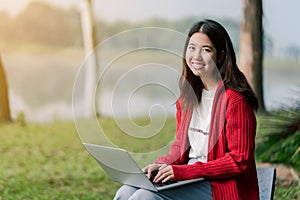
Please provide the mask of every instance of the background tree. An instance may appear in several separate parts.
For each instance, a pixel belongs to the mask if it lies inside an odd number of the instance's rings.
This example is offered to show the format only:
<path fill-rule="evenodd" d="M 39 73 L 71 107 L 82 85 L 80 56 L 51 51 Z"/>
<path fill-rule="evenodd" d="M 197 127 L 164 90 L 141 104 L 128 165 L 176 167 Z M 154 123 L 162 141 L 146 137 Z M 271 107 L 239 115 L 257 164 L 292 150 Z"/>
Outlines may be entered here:
<path fill-rule="evenodd" d="M 84 51 L 87 58 L 85 62 L 85 74 L 84 93 L 84 97 L 85 117 L 92 117 L 95 111 L 97 116 L 99 116 L 98 103 L 98 92 L 99 88 L 96 88 L 98 71 L 97 69 L 98 63 L 97 53 L 95 49 L 97 45 L 96 32 L 96 27 L 92 9 L 92 4 L 91 0 L 82 0 L 81 17 L 82 30 L 83 40 Z"/>
<path fill-rule="evenodd" d="M 9 104 L 8 92 L 7 85 L 6 77 L 3 65 L 0 56 L 0 123 L 2 122 L 6 122 L 11 121 L 11 118 Z"/>
<path fill-rule="evenodd" d="M 256 94 L 258 99 L 259 105 L 259 111 L 265 111 L 265 107 L 263 97 L 263 50 L 263 36 L 262 17 L 263 15 L 262 0 L 242 0 L 243 10 L 243 17 L 241 21 L 240 34 L 239 57 L 239 64 L 240 68 L 246 76 L 249 83 Z"/>

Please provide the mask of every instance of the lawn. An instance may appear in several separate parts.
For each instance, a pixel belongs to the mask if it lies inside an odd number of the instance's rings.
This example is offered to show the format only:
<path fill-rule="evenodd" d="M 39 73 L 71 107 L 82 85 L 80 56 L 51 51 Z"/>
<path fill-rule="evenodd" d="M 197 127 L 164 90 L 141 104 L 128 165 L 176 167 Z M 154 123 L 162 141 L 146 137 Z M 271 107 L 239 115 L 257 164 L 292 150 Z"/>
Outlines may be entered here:
<path fill-rule="evenodd" d="M 111 199 L 119 186 L 119 184 L 112 182 L 106 175 L 101 168 L 89 155 L 85 150 L 82 145 L 73 122 L 55 122 L 46 124 L 28 123 L 24 125 L 17 123 L 1 125 L 0 130 L 0 200 L 36 199 L 40 200 L 47 199 L 55 200 L 62 199 Z M 117 129 L 113 121 L 109 119 L 101 119 L 101 124 L 104 128 L 109 128 L 112 135 L 108 136 L 112 138 L 114 143 L 124 147 L 129 146 L 133 146 L 132 151 L 145 151 L 145 148 L 157 148 L 159 144 L 154 145 L 149 142 L 142 143 L 130 140 L 128 136 L 122 136 L 121 130 Z M 299 186 L 287 188 L 280 188 L 276 187 L 275 195 L 275 199 L 289 199 L 297 198 L 296 193 L 299 189 Z M 169 119 L 161 133 L 168 133 L 174 131 L 175 123 L 173 119 Z M 170 134 L 158 134 L 159 140 L 170 140 Z M 147 120 L 139 120 L 140 125 L 147 124 Z"/>
<path fill-rule="evenodd" d="M 1 155 L 0 160 L 0 199 L 6 200 L 27 199 L 110 199 L 118 187 L 118 184 L 111 182 L 99 166 L 88 154 L 83 147 L 75 129 L 73 122 L 69 122 L 61 123 L 58 122 L 50 124 L 28 124 L 24 127 L 17 124 L 9 124 L 0 127 L 0 151 Z"/>

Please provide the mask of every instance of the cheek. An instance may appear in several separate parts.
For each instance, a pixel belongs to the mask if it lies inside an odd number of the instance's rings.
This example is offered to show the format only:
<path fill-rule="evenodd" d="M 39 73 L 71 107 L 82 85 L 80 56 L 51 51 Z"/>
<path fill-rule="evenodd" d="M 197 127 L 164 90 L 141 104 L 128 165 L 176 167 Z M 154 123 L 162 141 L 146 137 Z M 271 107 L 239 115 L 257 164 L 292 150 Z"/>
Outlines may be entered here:
<path fill-rule="evenodd" d="M 191 60 L 194 56 L 194 53 L 189 51 L 187 51 L 185 55 L 187 60 Z"/>
<path fill-rule="evenodd" d="M 203 55 L 203 59 L 208 63 L 212 63 L 216 64 L 216 60 L 217 60 L 215 55 L 212 55 L 208 54 L 204 56 Z"/>
<path fill-rule="evenodd" d="M 186 53 L 185 56 L 186 63 L 189 64 L 191 59 L 191 55 L 188 53 Z"/>
<path fill-rule="evenodd" d="M 185 58 L 187 61 L 190 56 L 190 53 L 187 51 L 185 54 Z"/>

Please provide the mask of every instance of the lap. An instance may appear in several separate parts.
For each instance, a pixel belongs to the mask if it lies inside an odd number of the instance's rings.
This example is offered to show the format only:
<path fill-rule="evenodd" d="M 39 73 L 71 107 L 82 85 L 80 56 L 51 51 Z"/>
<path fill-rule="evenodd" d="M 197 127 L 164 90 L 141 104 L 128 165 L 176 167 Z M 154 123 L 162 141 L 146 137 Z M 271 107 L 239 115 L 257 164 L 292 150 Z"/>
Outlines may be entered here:
<path fill-rule="evenodd" d="M 141 200 L 139 199 L 148 200 L 164 200 L 164 199 L 159 193 L 151 191 L 144 189 L 126 185 L 123 185 L 117 192 L 114 198 L 114 200 Z"/>
<path fill-rule="evenodd" d="M 195 183 L 188 184 L 183 186 L 177 187 L 167 190 L 161 191 L 160 193 L 169 198 L 173 200 L 180 200 L 185 199 L 194 200 L 202 200 L 200 199 L 208 200 L 212 199 L 212 194 L 211 185 L 209 181 L 205 180 L 204 181 L 200 181 Z"/>
<path fill-rule="evenodd" d="M 126 185 L 123 185 L 118 191 L 114 199 L 116 200 L 120 199 L 141 199 L 139 198 L 146 199 L 156 200 L 171 199 L 173 200 L 180 199 L 178 200 L 187 199 L 191 200 L 195 199 L 199 200 L 200 199 L 212 199 L 211 185 L 210 185 L 209 181 L 202 181 L 198 182 L 170 189 L 157 192 L 147 190 L 140 188 L 135 187 Z"/>

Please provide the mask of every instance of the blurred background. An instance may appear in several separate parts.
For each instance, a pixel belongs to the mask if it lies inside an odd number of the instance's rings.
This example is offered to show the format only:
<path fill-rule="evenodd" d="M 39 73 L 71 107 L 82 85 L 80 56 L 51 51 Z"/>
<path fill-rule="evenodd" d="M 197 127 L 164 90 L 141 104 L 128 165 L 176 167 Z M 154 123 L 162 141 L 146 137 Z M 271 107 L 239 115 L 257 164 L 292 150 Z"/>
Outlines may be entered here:
<path fill-rule="evenodd" d="M 218 21 L 227 29 L 231 37 L 239 62 L 249 55 L 241 50 L 241 44 L 247 47 L 252 47 L 263 39 L 263 44 L 250 52 L 263 51 L 263 59 L 253 59 L 251 70 L 260 72 L 252 77 L 262 76 L 262 82 L 257 84 L 263 89 L 262 97 L 265 107 L 264 112 L 257 112 L 258 121 L 255 153 L 257 166 L 275 167 L 277 171 L 275 194 L 274 199 L 299 199 L 300 143 L 300 67 L 300 36 L 299 16 L 300 1 L 296 0 L 283 1 L 279 0 L 226 0 L 153 0 L 149 1 L 133 0 L 1 0 L 0 5 L 0 163 L 0 199 L 111 199 L 120 185 L 112 182 L 98 165 L 83 148 L 82 142 L 87 141 L 124 148 L 130 151 L 140 165 L 144 165 L 154 160 L 158 155 L 168 151 L 168 147 L 173 140 L 176 124 L 174 117 L 176 99 L 178 95 L 178 79 L 180 75 L 183 46 L 187 32 L 194 22 L 208 18 Z M 246 27 L 242 22 L 247 18 L 248 26 L 257 31 L 252 32 L 252 45 L 241 39 Z M 263 36 L 254 28 L 261 20 L 257 2 L 263 2 Z M 244 17 L 249 9 L 245 5 L 250 2 L 249 7 L 254 8 L 256 20 Z M 95 107 L 97 112 L 91 113 Z"/>
<path fill-rule="evenodd" d="M 7 77 L 12 117 L 16 118 L 20 113 L 24 114 L 29 121 L 41 122 L 57 120 L 72 120 L 72 90 L 76 75 L 85 59 L 81 22 L 82 2 L 78 0 L 13 0 L 7 1 L 3 0 L 0 5 L 0 50 L 2 61 Z M 228 30 L 232 39 L 237 53 L 239 49 L 240 20 L 242 16 L 242 6 L 240 0 L 233 0 L 229 2 L 213 0 L 209 1 L 190 0 L 186 2 L 166 0 L 140 1 L 136 0 L 122 1 L 113 0 L 109 1 L 98 0 L 92 2 L 92 9 L 96 26 L 96 36 L 98 44 L 123 31 L 145 27 L 157 27 L 168 28 L 186 34 L 192 23 L 204 18 L 210 18 L 221 22 Z M 265 103 L 267 110 L 276 109 L 290 98 L 299 84 L 300 28 L 297 24 L 299 1 L 263 0 L 264 49 L 263 82 Z M 128 63 L 142 55 L 138 55 L 124 60 L 122 66 L 111 67 L 112 71 L 106 75 L 106 81 L 101 83 L 102 90 L 100 107 L 104 115 L 112 116 L 112 112 L 106 109 L 104 104 L 109 101 L 109 94 L 106 89 L 110 90 L 115 82 L 111 81 L 118 79 L 130 66 L 134 67 L 137 63 Z M 127 38 L 125 40 L 110 42 L 110 52 L 119 49 L 121 44 L 125 47 L 130 47 L 132 41 Z M 168 65 L 173 65 L 180 70 L 180 59 L 170 57 Z M 168 37 L 152 37 L 154 41 L 169 43 Z M 165 62 L 157 56 L 160 52 L 151 56 L 157 62 Z M 99 60 L 105 59 L 106 53 L 99 55 Z M 167 74 L 156 74 L 162 80 Z M 176 78 L 170 80 L 174 81 L 174 88 L 178 87 Z M 146 104 L 141 104 L 138 110 Z M 145 97 L 140 99 L 145 102 Z M 120 75 L 114 75 L 116 71 Z"/>

